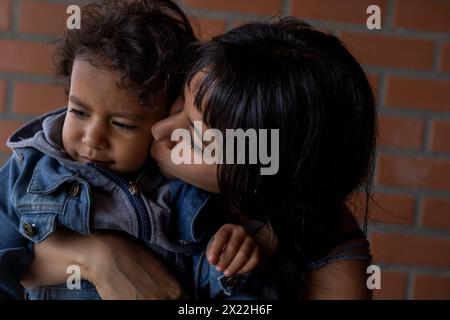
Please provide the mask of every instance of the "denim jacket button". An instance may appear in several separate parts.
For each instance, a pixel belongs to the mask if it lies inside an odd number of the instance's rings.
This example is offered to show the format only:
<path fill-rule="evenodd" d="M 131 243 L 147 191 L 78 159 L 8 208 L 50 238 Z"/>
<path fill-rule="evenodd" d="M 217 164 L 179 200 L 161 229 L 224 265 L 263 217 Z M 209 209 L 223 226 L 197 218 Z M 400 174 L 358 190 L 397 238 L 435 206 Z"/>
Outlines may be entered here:
<path fill-rule="evenodd" d="M 23 223 L 23 229 L 27 236 L 32 237 L 36 234 L 36 226 L 34 224 L 30 225 L 29 223 Z"/>
<path fill-rule="evenodd" d="M 70 195 L 74 197 L 78 196 L 80 190 L 80 186 L 78 182 L 74 182 L 72 185 L 70 192 Z"/>

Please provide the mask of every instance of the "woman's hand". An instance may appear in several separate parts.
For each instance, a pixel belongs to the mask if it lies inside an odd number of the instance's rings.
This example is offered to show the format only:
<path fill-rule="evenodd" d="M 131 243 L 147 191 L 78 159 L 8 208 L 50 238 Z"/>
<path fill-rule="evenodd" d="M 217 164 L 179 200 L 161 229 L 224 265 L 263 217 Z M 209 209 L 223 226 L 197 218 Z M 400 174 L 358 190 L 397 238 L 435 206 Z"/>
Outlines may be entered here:
<path fill-rule="evenodd" d="M 92 264 L 94 266 L 91 272 L 88 272 L 88 280 L 94 284 L 102 299 L 174 300 L 187 298 L 178 282 L 175 278 L 167 269 L 149 250 L 138 244 L 111 233 L 99 233 L 96 236 L 100 244 L 101 257 L 96 263 Z"/>
<path fill-rule="evenodd" d="M 35 245 L 35 258 L 27 273 L 21 281 L 26 287 L 61 284 L 66 282 L 68 275 L 65 271 L 69 265 L 79 265 L 81 272 L 81 277 L 93 283 L 102 299 L 181 299 L 186 298 L 181 287 L 175 278 L 169 273 L 165 267 L 150 251 L 138 244 L 111 232 L 97 232 L 90 236 L 83 236 L 67 230 L 59 230 L 43 242 Z"/>

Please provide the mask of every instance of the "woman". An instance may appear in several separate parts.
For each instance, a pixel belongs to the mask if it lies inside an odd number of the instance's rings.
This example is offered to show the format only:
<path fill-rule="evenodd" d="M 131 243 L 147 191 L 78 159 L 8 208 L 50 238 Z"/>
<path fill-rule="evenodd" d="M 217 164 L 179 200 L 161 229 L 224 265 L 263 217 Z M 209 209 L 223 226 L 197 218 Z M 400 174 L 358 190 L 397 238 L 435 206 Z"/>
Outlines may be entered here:
<path fill-rule="evenodd" d="M 265 240 L 267 256 L 273 253 L 263 271 L 266 284 L 254 288 L 263 294 L 259 298 L 367 298 L 371 295 L 366 288 L 365 271 L 370 259 L 366 240 L 345 206 L 346 198 L 361 186 L 368 193 L 375 146 L 376 112 L 373 95 L 362 68 L 337 38 L 320 32 L 295 19 L 287 18 L 272 24 L 253 23 L 234 29 L 193 50 L 185 85 L 184 97 L 173 109 L 170 117 L 155 125 L 152 130 L 155 140 L 151 153 L 161 170 L 167 176 L 174 177 L 211 192 L 220 192 L 229 211 L 235 212 L 242 221 L 249 219 L 266 222 Z M 171 141 L 171 133 L 177 128 L 187 128 L 194 136 L 192 125 L 193 121 L 202 121 L 202 129 L 214 128 L 225 134 L 227 129 L 279 129 L 279 169 L 275 175 L 260 175 L 263 163 L 225 164 L 175 165 L 171 159 L 171 150 L 177 143 Z M 79 243 L 78 260 L 87 270 L 87 278 L 108 293 L 101 297 L 114 297 L 115 289 L 95 272 L 88 272 L 97 268 L 99 261 L 113 261 L 106 274 L 128 278 L 120 283 L 130 292 L 147 297 L 147 288 L 137 288 L 143 264 L 133 259 L 137 265 L 124 267 L 122 252 L 111 252 L 104 257 L 88 261 L 82 253 L 83 245 L 91 241 L 74 237 L 63 237 Z M 155 266 L 156 270 L 144 271 L 146 275 L 163 273 L 160 283 L 172 283 L 173 294 L 157 290 L 150 280 L 151 290 L 169 297 L 179 297 L 181 290 L 163 269 Z M 37 257 L 30 274 L 39 272 L 39 250 L 45 251 L 45 243 L 37 247 Z M 204 146 L 194 144 L 191 153 L 199 152 Z M 103 243 L 102 248 L 115 248 L 98 239 L 91 242 Z M 49 251 L 57 252 L 56 244 L 48 244 Z M 143 252 L 135 248 L 130 255 Z"/>

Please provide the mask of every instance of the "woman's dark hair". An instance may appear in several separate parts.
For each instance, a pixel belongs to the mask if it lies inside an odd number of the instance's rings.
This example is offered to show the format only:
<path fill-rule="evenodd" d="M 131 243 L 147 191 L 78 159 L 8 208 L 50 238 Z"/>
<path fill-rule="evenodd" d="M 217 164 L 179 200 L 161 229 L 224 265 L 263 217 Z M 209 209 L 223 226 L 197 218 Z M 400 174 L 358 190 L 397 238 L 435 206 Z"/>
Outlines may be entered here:
<path fill-rule="evenodd" d="M 196 107 L 203 112 L 204 121 L 209 127 L 220 129 L 223 133 L 227 129 L 279 129 L 279 172 L 271 176 L 260 175 L 261 165 L 246 164 L 240 165 L 224 164 L 219 167 L 218 176 L 220 191 L 231 205 L 246 213 L 248 217 L 269 222 L 278 237 L 278 247 L 272 271 L 274 284 L 280 288 L 280 297 L 294 298 L 300 286 L 302 273 L 306 270 L 308 263 L 324 254 L 335 231 L 338 214 L 343 207 L 348 196 L 359 187 L 369 196 L 376 140 L 376 106 L 373 94 L 363 69 L 337 37 L 315 30 L 307 24 L 293 18 L 285 18 L 273 23 L 251 23 L 232 30 L 195 49 L 191 56 L 191 64 L 186 83 L 192 88 L 194 75 L 206 71 L 205 75 L 198 84 L 195 100 Z"/>
<path fill-rule="evenodd" d="M 138 98 L 142 104 L 146 104 L 156 92 L 164 92 L 168 98 L 167 105 L 171 103 L 179 93 L 184 76 L 179 74 L 180 55 L 185 47 L 196 39 L 192 28 L 187 18 L 181 9 L 173 2 L 169 0 L 104 0 L 97 3 L 89 4 L 83 7 L 81 13 L 81 29 L 66 30 L 63 36 L 58 42 L 54 57 L 57 75 L 61 77 L 66 85 L 66 92 L 70 87 L 70 79 L 75 58 L 80 57 L 87 60 L 94 66 L 118 72 L 121 78 L 119 86 Z"/>

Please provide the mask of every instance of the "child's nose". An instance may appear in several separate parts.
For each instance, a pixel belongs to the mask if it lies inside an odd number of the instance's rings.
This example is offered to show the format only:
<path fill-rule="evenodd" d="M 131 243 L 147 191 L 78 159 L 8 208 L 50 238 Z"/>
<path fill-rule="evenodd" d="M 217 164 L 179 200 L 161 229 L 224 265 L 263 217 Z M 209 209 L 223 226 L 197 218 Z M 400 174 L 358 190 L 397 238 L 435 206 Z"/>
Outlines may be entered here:
<path fill-rule="evenodd" d="M 83 144 L 84 144 L 90 148 L 96 150 L 103 150 L 107 149 L 108 145 L 107 134 L 106 130 L 101 126 L 97 124 L 93 124 L 89 126 L 88 126 L 83 137 Z"/>

